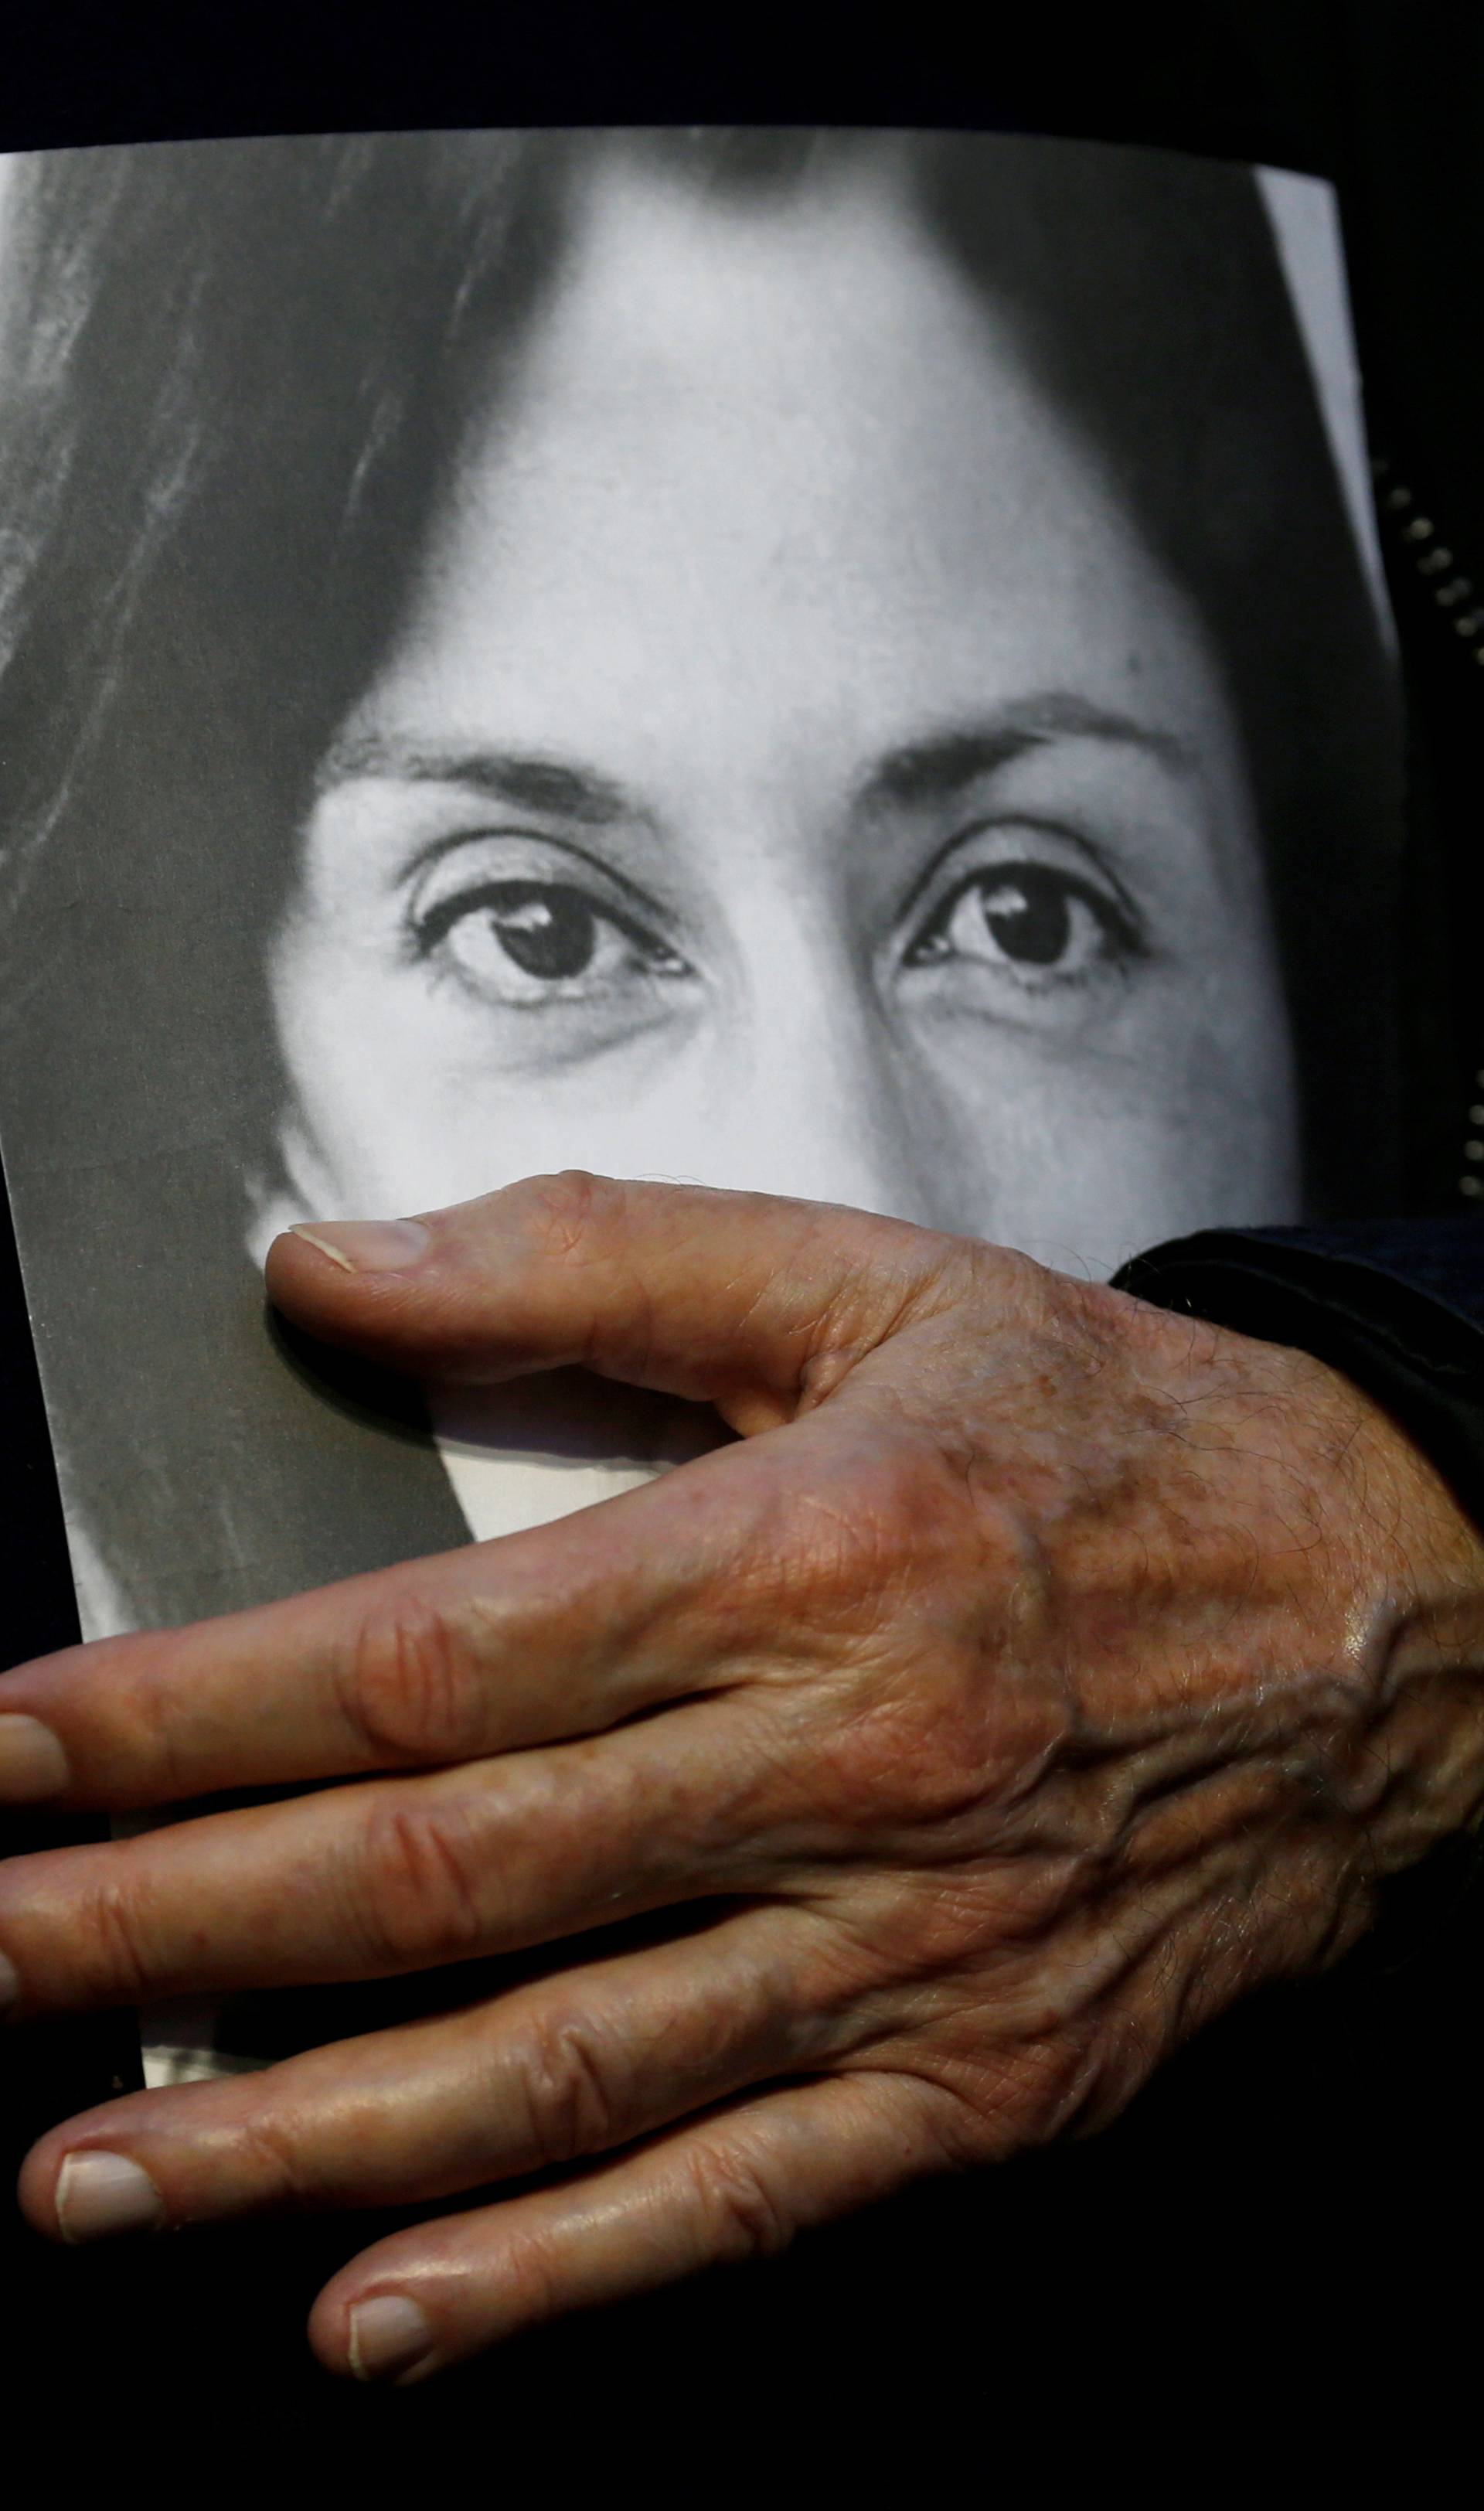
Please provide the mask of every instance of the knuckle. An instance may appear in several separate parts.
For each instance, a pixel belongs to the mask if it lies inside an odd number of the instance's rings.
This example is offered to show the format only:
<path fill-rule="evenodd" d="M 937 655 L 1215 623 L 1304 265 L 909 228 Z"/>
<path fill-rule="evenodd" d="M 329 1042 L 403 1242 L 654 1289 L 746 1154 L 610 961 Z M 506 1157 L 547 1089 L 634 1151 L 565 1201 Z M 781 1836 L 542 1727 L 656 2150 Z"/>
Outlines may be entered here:
<path fill-rule="evenodd" d="M 1077 2133 L 1097 2095 L 1105 2057 L 1106 2028 L 1099 2014 L 1034 2019 L 1029 2011 L 990 2021 L 981 2012 L 897 2055 L 893 2085 L 912 2128 L 924 2166 L 968 2171 Z"/>
<path fill-rule="evenodd" d="M 1007 2160 L 1015 2154 L 1076 2135 L 1094 2115 L 1104 2073 L 1104 2055 L 1089 2027 L 1080 2025 L 1029 2036 L 966 2070 L 954 2115 L 944 2114 L 945 2148 L 962 2165 Z"/>
<path fill-rule="evenodd" d="M 904 2124 L 910 2129 L 916 2165 L 920 2171 L 969 2172 L 992 2159 L 1001 2159 L 1014 2148 L 1014 2127 L 1006 2123 L 1013 2109 L 1013 2096 L 986 2061 L 981 2061 L 970 2068 L 946 2068 L 940 2077 L 913 2069 L 905 2078 L 898 2076 L 894 2084 Z"/>
<path fill-rule="evenodd" d="M 1045 1682 L 1004 1680 L 1008 1665 L 1024 1672 L 1033 1658 L 1043 1575 L 1013 1532 L 985 1511 L 951 1463 L 921 1443 L 905 1441 L 826 1489 L 792 1494 L 784 1578 L 770 1600 L 793 1637 L 784 1666 L 791 1679 L 803 1664 L 811 1671 L 809 1719 L 816 1764 L 837 1814 L 874 1822 L 947 1819 L 998 1800 L 1007 1785 L 1038 1766 L 1061 1729 L 1062 1710 Z"/>
<path fill-rule="evenodd" d="M 937 1834 L 944 1856 L 990 1845 L 1045 1754 L 1044 1736 L 1032 1719 L 1007 1711 L 983 1669 L 949 1645 L 937 1656 L 902 1652 L 869 1671 L 824 1728 L 817 1721 L 813 1741 L 836 1820 L 870 1831 L 883 1844 L 895 1831 L 908 1835 L 921 1849 Z"/>
<path fill-rule="evenodd" d="M 560 2316 L 571 2305 L 570 2269 L 565 2261 L 559 2235 L 551 2225 L 522 2224 L 516 2220 L 507 2220 L 490 2299 L 498 2301 L 501 2322 L 509 2332 L 545 2325 Z"/>
<path fill-rule="evenodd" d="M 850 1629 L 875 1631 L 914 1611 L 925 1595 L 941 1588 L 955 1567 L 963 1568 L 974 1540 L 973 1515 L 966 1484 L 930 1441 L 909 1434 L 883 1437 L 873 1422 L 829 1487 L 818 1485 L 791 1495 L 788 1568 L 795 1599 L 816 1621 L 837 1618 Z"/>
<path fill-rule="evenodd" d="M 238 2144 L 251 2166 L 253 2206 L 296 2208 L 312 2204 L 321 2192 L 323 2175 L 310 2167 L 303 2140 L 294 2124 L 265 2113 L 238 2119 L 234 2133 Z"/>
<path fill-rule="evenodd" d="M 133 1780 L 168 1798 L 192 1794 L 189 1755 L 185 1747 L 177 1700 L 183 1663 L 188 1665 L 191 1631 L 185 1628 L 140 1635 L 132 1633 L 96 1642 L 77 1668 L 81 1683 L 96 1683 L 95 1699 L 106 1702 L 106 1752 L 126 1786 Z"/>
<path fill-rule="evenodd" d="M 480 1948 L 484 1934 L 475 1853 L 463 1805 L 399 1802 L 395 1799 L 375 1807 L 366 1823 L 356 1872 L 356 1915 L 361 1940 L 373 1959 L 392 1970 L 470 1956 Z"/>
<path fill-rule="evenodd" d="M 690 2173 L 709 2256 L 738 2261 L 780 2255 L 790 2245 L 796 2227 L 768 2183 L 767 2174 L 743 2151 L 735 2147 L 699 2147 L 691 2158 Z"/>
<path fill-rule="evenodd" d="M 1121 1317 L 1128 1302 L 1125 1293 L 1113 1292 L 1099 1279 L 1053 1268 L 1018 1250 L 978 1242 L 965 1250 L 968 1274 L 985 1302 L 998 1317 L 1035 1332 L 1079 1341 L 1098 1335 Z"/>
<path fill-rule="evenodd" d="M 625 1217 L 626 1199 L 623 1183 L 577 1168 L 526 1179 L 511 1190 L 516 1213 L 531 1241 L 534 1254 L 543 1260 L 568 1263 L 585 1260 L 594 1244 Z"/>
<path fill-rule="evenodd" d="M 428 1598 L 412 1595 L 374 1606 L 355 1633 L 337 1671 L 337 1693 L 342 1715 L 374 1762 L 410 1758 L 439 1761 L 468 1758 L 480 1746 L 484 1688 L 475 1642 L 451 1613 Z"/>
<path fill-rule="evenodd" d="M 561 2163 L 606 2147 L 620 2139 L 620 2104 L 616 2091 L 617 2055 L 588 2018 L 567 2011 L 534 2018 L 519 2055 L 518 2070 L 526 2110 L 531 2149 L 541 2163 Z"/>
<path fill-rule="evenodd" d="M 972 1811 L 982 1802 L 988 1782 L 984 1756 L 975 1753 L 960 1719 L 946 1707 L 924 1698 L 928 1685 L 918 1682 L 914 1693 L 904 1688 L 845 1722 L 830 1747 L 837 1814 L 877 1831 L 902 1826 L 914 1831 Z"/>
<path fill-rule="evenodd" d="M 121 1991 L 131 2002 L 141 2002 L 158 1983 L 158 1964 L 151 1959 L 143 1910 L 137 1893 L 127 1874 L 114 1869 L 103 1876 L 89 1895 L 76 1919 L 76 1940 L 100 1992 L 114 1997 Z"/>
<path fill-rule="evenodd" d="M 591 1309 L 580 1333 L 575 1334 L 569 1357 L 592 1368 L 646 1371 L 652 1343 L 653 1310 L 640 1270 L 629 1261 L 627 1225 L 630 1216 L 629 1192 L 622 1181 L 576 1169 L 526 1180 L 518 1189 L 518 1211 L 531 1262 L 541 1274 L 565 1274 L 579 1310 Z"/>

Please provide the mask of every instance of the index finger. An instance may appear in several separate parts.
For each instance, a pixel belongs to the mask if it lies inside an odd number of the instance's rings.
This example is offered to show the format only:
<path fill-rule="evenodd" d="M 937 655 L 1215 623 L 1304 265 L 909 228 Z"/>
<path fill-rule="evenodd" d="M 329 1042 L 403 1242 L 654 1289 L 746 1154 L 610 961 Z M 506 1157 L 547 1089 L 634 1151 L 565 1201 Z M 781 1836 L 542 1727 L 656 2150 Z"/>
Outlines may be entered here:
<path fill-rule="evenodd" d="M 274 1241 L 265 1265 L 273 1302 L 318 1337 L 427 1378 L 485 1383 L 575 1364 L 626 1382 L 714 1405 L 731 1427 L 751 1436 L 805 1412 L 911 1316 L 961 1293 L 970 1243 L 890 1218 L 797 1198 L 570 1173 L 530 1178 L 408 1221 L 298 1223 Z"/>
<path fill-rule="evenodd" d="M 774 1558 L 783 1538 L 789 1497 L 763 1441 L 715 1452 L 647 1485 L 539 1528 L 476 1544 L 194 1625 L 105 1640 L 59 1651 L 0 1676 L 0 1801 L 47 1801 L 78 1809 L 144 1808 L 230 1788 L 285 1784 L 386 1769 L 437 1766 L 604 1729 L 638 1712 L 721 1683 L 749 1639 L 748 1582 L 732 1574 L 742 1556 Z"/>

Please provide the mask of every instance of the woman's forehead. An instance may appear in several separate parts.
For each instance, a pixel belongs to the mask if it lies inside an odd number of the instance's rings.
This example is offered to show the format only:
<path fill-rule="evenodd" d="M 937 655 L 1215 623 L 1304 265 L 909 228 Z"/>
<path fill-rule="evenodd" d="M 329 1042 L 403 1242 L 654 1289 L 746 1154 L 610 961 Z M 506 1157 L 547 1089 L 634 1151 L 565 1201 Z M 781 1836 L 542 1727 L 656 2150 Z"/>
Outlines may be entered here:
<path fill-rule="evenodd" d="M 890 157 L 864 157 L 780 202 L 719 200 L 615 155 L 592 179 L 563 281 L 487 422 L 476 430 L 425 557 L 400 640 L 371 699 L 368 716 L 498 724 L 516 745 L 545 751 L 590 716 L 594 738 L 637 739 L 636 705 L 647 722 L 728 758 L 746 724 L 776 757 L 780 733 L 852 724 L 877 749 L 911 740 L 924 719 L 959 719 L 1051 685 L 1106 706 L 1175 714 L 1174 735 L 1198 736 L 1213 684 L 1199 629 L 1117 497 L 1097 452 L 1032 378 L 1013 333 L 941 254 Z"/>

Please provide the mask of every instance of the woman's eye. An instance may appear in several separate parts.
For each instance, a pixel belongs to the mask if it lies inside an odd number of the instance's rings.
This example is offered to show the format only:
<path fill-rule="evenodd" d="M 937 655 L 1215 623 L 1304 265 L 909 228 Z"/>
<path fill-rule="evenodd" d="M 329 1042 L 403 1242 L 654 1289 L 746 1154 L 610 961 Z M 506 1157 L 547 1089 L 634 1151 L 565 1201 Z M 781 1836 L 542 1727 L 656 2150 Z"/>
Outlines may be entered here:
<path fill-rule="evenodd" d="M 1076 876 L 1046 865 L 1023 862 L 995 866 L 962 882 L 935 909 L 908 946 L 905 965 L 919 967 L 955 960 L 974 961 L 1010 971 L 1023 983 L 1065 981 L 1087 975 L 1100 964 L 1121 962 L 1137 951 L 1138 938 L 1121 905 Z"/>
<path fill-rule="evenodd" d="M 631 978 L 688 974 L 685 961 L 668 945 L 618 909 L 574 885 L 527 879 L 485 882 L 448 898 L 425 912 L 418 921 L 419 948 L 425 956 L 436 951 L 483 991 L 506 1003 L 527 1005 L 585 996 Z"/>

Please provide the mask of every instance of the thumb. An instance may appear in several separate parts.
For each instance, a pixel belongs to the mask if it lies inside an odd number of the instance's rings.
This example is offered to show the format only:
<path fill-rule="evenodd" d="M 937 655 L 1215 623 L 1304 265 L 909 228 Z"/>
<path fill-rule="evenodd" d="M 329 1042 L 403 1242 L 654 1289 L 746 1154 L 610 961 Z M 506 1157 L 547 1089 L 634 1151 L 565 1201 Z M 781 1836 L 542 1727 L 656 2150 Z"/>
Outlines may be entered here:
<path fill-rule="evenodd" d="M 486 1382 L 574 1363 L 639 1386 L 715 1404 L 735 1429 L 765 1429 L 822 1400 L 857 1361 L 919 1312 L 956 1294 L 969 1243 L 841 1207 L 701 1187 L 629 1182 L 571 1172 L 530 1179 L 407 1222 L 306 1223 L 276 1238 L 266 1260 L 267 1291 L 279 1309 L 319 1337 L 426 1377 Z"/>

